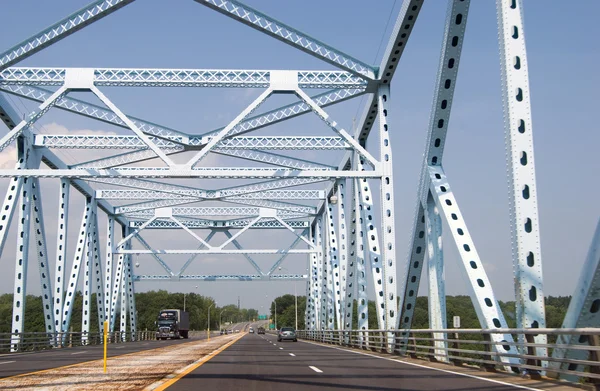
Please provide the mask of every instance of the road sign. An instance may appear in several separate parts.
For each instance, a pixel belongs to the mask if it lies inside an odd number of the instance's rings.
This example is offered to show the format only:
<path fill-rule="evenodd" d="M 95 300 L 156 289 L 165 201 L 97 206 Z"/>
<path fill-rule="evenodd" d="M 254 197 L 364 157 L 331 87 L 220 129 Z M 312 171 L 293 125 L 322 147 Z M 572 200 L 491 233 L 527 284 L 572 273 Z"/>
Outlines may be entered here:
<path fill-rule="evenodd" d="M 453 327 L 456 328 L 460 328 L 460 316 L 453 316 Z"/>

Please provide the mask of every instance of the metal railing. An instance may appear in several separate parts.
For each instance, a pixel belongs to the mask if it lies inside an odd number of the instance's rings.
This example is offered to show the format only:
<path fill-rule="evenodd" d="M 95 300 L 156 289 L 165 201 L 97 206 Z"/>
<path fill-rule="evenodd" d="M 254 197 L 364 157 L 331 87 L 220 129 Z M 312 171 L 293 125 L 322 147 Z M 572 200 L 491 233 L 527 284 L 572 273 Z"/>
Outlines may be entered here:
<path fill-rule="evenodd" d="M 93 345 L 98 345 L 103 343 L 103 337 L 102 333 L 63 332 L 57 333 L 33 332 L 16 334 L 10 333 L 0 333 L 0 354 L 16 352 L 38 351 L 51 349 Z M 156 340 L 156 330 L 146 330 L 148 331 L 124 332 L 109 332 L 107 338 L 108 344 L 113 344 L 140 341 Z M 206 331 L 189 331 L 190 338 L 195 338 L 206 335 Z M 211 332 L 211 336 L 219 334 Z"/>
<path fill-rule="evenodd" d="M 318 342 L 435 361 L 456 365 L 466 365 L 477 366 L 486 371 L 504 371 L 529 377 L 534 379 L 544 377 L 594 385 L 600 391 L 600 328 L 583 328 L 581 329 L 453 329 L 433 330 L 429 329 L 397 330 L 353 330 L 349 331 L 329 330 L 297 330 L 298 338 Z M 567 350 L 583 353 L 583 358 L 570 358 L 569 353 L 553 358 L 553 353 L 556 349 Z M 491 337 L 495 334 L 512 334 L 514 342 L 497 342 Z M 534 339 L 535 335 L 547 335 L 548 344 L 535 343 Z M 547 349 L 548 356 L 538 356 L 535 351 L 539 348 Z M 576 344 L 566 344 L 562 342 L 571 336 L 575 337 Z M 508 353 L 508 346 L 514 346 L 517 353 Z"/>

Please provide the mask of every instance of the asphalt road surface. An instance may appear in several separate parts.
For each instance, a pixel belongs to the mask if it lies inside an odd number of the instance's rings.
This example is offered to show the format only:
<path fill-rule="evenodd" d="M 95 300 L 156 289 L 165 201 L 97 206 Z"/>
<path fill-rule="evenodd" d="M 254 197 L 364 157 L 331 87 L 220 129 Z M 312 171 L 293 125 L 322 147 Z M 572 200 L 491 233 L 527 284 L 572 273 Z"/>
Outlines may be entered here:
<path fill-rule="evenodd" d="M 103 359 L 103 345 L 91 345 L 69 348 L 65 348 L 35 352 L 4 354 L 0 355 L 0 378 L 70 365 L 88 361 Z M 205 339 L 207 335 L 201 335 L 188 339 L 156 341 L 156 340 L 110 344 L 108 345 L 107 356 L 110 357 L 173 345 Z"/>
<path fill-rule="evenodd" d="M 169 387 L 168 391 L 179 391 L 196 389 L 217 390 L 272 391 L 315 390 L 488 390 L 500 391 L 532 388 L 520 387 L 423 367 L 303 342 L 277 342 L 275 335 L 265 335 L 249 334 Z"/>

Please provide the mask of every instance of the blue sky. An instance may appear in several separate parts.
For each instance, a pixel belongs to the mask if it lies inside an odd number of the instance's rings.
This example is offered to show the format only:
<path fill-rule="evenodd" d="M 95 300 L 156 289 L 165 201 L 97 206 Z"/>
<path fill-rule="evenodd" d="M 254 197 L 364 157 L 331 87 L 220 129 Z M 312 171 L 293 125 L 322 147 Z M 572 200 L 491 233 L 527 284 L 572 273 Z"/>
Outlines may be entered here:
<path fill-rule="evenodd" d="M 531 0 L 524 3 L 525 31 L 528 53 L 545 287 L 546 295 L 572 294 L 600 213 L 597 148 L 600 142 L 597 115 L 599 78 L 597 69 L 600 58 L 600 28 L 595 19 L 600 12 L 599 1 L 572 1 L 568 7 L 559 2 Z M 189 0 L 140 0 L 20 63 L 19 66 L 40 66 L 290 69 L 332 69 L 331 66 Z M 508 200 L 495 2 L 472 1 L 445 152 L 445 168 L 462 211 L 499 300 L 514 298 L 508 210 Z M 447 2 L 432 0 L 424 5 L 393 82 L 390 124 L 394 158 L 397 252 L 402 276 L 413 215 L 418 179 L 440 50 Z M 288 1 L 282 2 L 250 0 L 246 3 L 366 62 L 379 64 L 401 1 Z M 127 113 L 194 134 L 225 125 L 258 95 L 259 91 L 220 89 L 201 90 L 151 89 L 114 89 L 104 91 Z M 0 26 L 0 52 L 85 5 L 87 1 L 66 0 L 58 2 L 23 0 L 3 3 L 3 22 Z M 178 285 L 138 285 L 138 290 L 162 288 L 212 294 L 221 304 L 234 303 L 240 293 L 252 308 L 267 304 L 263 296 L 294 292 L 291 284 L 240 284 L 202 285 L 193 283 Z M 445 240 L 447 294 L 466 294 L 454 245 L 448 236 Z M 107 125 L 52 111 L 40 121 L 40 126 L 60 125 L 72 130 L 108 130 Z M 348 129 L 359 108 L 360 98 L 326 110 Z M 12 249 L 6 249 L 2 260 L 10 271 L 0 278 L 5 291 L 12 291 Z M 308 132 L 315 122 L 306 119 L 281 126 L 289 134 Z M 301 260 L 286 267 L 301 273 L 303 266 Z M 15 102 L 24 112 L 33 108 L 28 102 Z M 37 278 L 33 264 L 30 273 Z M 32 294 L 36 284 L 29 283 Z"/>

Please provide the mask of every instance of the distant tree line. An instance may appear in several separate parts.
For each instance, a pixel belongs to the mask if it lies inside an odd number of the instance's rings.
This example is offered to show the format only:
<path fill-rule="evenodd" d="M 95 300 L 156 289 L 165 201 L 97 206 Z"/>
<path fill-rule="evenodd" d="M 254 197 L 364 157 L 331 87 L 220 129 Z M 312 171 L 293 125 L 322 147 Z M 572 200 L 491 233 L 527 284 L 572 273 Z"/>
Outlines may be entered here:
<path fill-rule="evenodd" d="M 135 293 L 138 324 L 138 330 L 153 330 L 158 313 L 161 309 L 172 308 L 184 309 L 184 293 L 170 293 L 164 290 L 139 293 Z M 452 317 L 458 315 L 461 319 L 461 328 L 481 328 L 469 296 L 447 296 L 446 304 L 448 327 L 452 327 Z M 207 328 L 208 314 L 208 307 L 214 303 L 214 299 L 193 293 L 185 293 L 186 309 L 190 314 L 190 327 L 194 330 L 202 330 Z M 211 330 L 219 329 L 220 314 L 222 322 L 240 322 L 258 319 L 258 311 L 254 309 L 239 309 L 234 305 L 219 307 L 212 306 L 210 313 Z M 275 306 L 277 309 L 277 327 L 295 327 L 295 296 L 287 294 L 276 298 L 271 304 L 270 315 L 273 321 L 275 317 Z M 28 295 L 26 299 L 24 332 L 41 332 L 45 331 L 41 296 Z M 546 299 L 546 323 L 548 328 L 560 328 L 570 301 L 570 296 L 553 297 L 549 295 Z M 13 298 L 13 294 L 2 294 L 0 298 L 0 333 L 9 333 L 11 329 Z M 414 313 L 413 329 L 425 329 L 429 327 L 428 297 L 418 297 Z M 71 321 L 72 331 L 81 332 L 81 320 L 83 300 L 81 292 L 76 292 Z M 515 302 L 498 302 L 510 327 L 516 327 L 515 312 Z M 298 329 L 305 329 L 306 296 L 297 296 Z M 90 331 L 98 332 L 96 299 L 94 294 L 91 301 Z M 377 328 L 375 301 L 368 301 L 369 328 Z M 355 301 L 353 316 L 353 326 L 357 327 L 357 306 Z M 120 313 L 117 307 L 116 329 L 119 329 Z"/>
<path fill-rule="evenodd" d="M 469 295 L 446 296 L 446 308 L 448 327 L 452 328 L 452 320 L 454 316 L 460 316 L 461 328 L 481 328 Z M 270 315 L 273 322 L 275 317 L 275 308 L 277 308 L 277 327 L 295 327 L 294 295 L 286 294 L 275 299 L 271 304 Z M 550 296 L 545 298 L 546 318 L 546 328 L 561 328 L 571 297 L 567 296 L 554 297 Z M 412 328 L 417 329 L 429 329 L 428 299 L 425 295 L 417 298 L 414 313 Z M 516 328 L 515 307 L 515 301 L 498 302 L 507 320 L 509 328 Z M 305 329 L 305 318 L 306 296 L 298 296 L 298 329 Z M 374 329 L 378 328 L 375 301 L 368 301 L 369 328 Z M 353 308 L 353 328 L 356 328 L 358 323 L 357 304 L 355 300 Z"/>
<path fill-rule="evenodd" d="M 230 321 L 234 323 L 258 319 L 258 311 L 254 309 L 238 309 L 234 304 L 222 307 L 215 307 L 213 298 L 203 296 L 193 293 L 185 293 L 185 309 L 190 315 L 190 329 L 195 330 L 203 330 L 207 328 L 209 306 L 213 305 L 210 311 L 210 330 L 218 330 L 220 314 L 223 324 Z M 153 330 L 159 311 L 166 308 L 184 309 L 184 293 L 170 293 L 164 290 L 138 293 L 135 294 L 138 325 L 138 330 Z M 24 332 L 44 332 L 45 328 L 41 296 L 28 295 L 26 299 Z M 2 294 L 0 298 L 0 333 L 10 333 L 12 321 L 13 294 Z M 81 332 L 83 297 L 81 292 L 77 292 L 74 301 L 70 325 L 74 332 Z M 96 295 L 94 293 L 91 299 L 90 332 L 99 332 L 98 324 Z M 120 320 L 120 311 L 117 307 L 115 330 L 119 330 Z"/>

